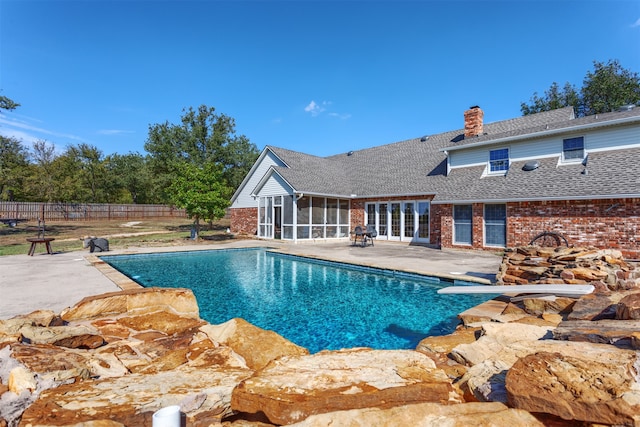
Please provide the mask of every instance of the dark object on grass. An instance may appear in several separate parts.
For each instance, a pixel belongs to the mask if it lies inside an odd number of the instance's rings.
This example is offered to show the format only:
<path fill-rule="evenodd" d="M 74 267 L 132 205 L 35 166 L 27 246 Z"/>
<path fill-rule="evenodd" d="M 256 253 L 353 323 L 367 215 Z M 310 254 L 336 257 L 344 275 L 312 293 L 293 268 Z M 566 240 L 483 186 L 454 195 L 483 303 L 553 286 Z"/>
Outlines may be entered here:
<path fill-rule="evenodd" d="M 109 251 L 109 244 L 108 240 L 104 238 L 88 237 L 89 238 L 84 238 L 83 243 L 83 247 L 85 248 L 89 247 L 91 253 L 96 252 L 104 252 Z"/>

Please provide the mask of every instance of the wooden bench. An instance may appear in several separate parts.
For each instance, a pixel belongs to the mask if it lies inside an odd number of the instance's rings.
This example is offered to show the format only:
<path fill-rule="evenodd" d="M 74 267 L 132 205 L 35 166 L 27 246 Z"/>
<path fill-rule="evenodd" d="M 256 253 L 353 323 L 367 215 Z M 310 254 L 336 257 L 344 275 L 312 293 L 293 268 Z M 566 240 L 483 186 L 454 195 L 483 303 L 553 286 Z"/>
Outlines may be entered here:
<path fill-rule="evenodd" d="M 56 239 L 54 238 L 46 238 L 39 237 L 35 238 L 27 238 L 26 240 L 31 243 L 31 244 L 28 255 L 33 256 L 35 251 L 36 245 L 39 243 L 45 244 L 46 250 L 47 250 L 47 254 L 53 254 L 50 242 Z"/>

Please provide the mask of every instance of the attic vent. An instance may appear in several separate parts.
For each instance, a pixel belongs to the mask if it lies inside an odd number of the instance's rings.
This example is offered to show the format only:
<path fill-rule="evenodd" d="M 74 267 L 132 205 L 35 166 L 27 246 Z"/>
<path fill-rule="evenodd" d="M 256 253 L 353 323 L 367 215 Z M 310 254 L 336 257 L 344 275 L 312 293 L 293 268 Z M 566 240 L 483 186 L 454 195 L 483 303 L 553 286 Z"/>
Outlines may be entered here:
<path fill-rule="evenodd" d="M 535 161 L 530 161 L 526 163 L 525 164 L 522 169 L 524 171 L 532 171 L 538 168 L 539 168 L 540 164 L 538 160 L 533 160 Z"/>
<path fill-rule="evenodd" d="M 633 104 L 626 104 L 628 105 L 623 105 L 619 107 L 617 111 L 619 112 L 630 111 L 634 109 L 635 107 L 635 105 Z"/>
<path fill-rule="evenodd" d="M 420 141 L 423 142 L 427 141 L 429 138 L 429 136 L 424 136 L 422 137 L 421 137 Z"/>
<path fill-rule="evenodd" d="M 353 151 L 349 151 L 347 154 L 347 156 L 352 156 L 354 152 Z"/>

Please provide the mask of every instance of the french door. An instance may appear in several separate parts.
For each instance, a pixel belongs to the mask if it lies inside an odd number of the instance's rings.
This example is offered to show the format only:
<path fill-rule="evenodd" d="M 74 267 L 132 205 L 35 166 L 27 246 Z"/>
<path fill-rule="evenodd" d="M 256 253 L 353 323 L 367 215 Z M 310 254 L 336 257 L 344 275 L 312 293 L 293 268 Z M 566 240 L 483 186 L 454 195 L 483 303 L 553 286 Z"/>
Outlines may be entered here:
<path fill-rule="evenodd" d="M 389 238 L 391 240 L 400 240 L 401 236 L 402 225 L 401 203 L 390 203 L 390 213 L 389 211 L 390 219 L 390 225 L 391 223 Z"/>
<path fill-rule="evenodd" d="M 365 207 L 366 224 L 375 226 L 378 232 L 378 238 L 383 239 L 400 241 L 429 242 L 429 221 L 430 203 L 427 201 L 398 201 L 391 202 L 367 203 Z"/>

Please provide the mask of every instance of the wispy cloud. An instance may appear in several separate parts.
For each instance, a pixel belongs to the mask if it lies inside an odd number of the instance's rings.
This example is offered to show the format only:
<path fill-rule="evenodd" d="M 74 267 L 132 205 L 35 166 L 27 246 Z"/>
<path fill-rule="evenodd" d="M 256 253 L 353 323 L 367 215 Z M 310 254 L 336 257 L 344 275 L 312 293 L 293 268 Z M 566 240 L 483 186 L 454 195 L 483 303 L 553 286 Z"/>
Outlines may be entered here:
<path fill-rule="evenodd" d="M 29 149 L 32 144 L 40 140 L 44 140 L 44 138 L 39 137 L 28 132 L 23 131 L 15 129 L 10 129 L 0 125 L 0 135 L 1 135 L 7 138 L 14 138 L 26 145 L 24 146 Z M 52 142 L 49 144 L 53 145 L 55 153 L 62 153 L 63 149 L 58 145 Z"/>
<path fill-rule="evenodd" d="M 346 120 L 350 118 L 351 116 L 351 114 L 347 113 L 339 113 L 331 112 L 333 113 L 328 113 L 329 116 L 337 118 L 342 120 Z"/>
<path fill-rule="evenodd" d="M 304 109 L 305 112 L 309 113 L 312 117 L 316 117 L 325 112 L 332 105 L 332 101 L 323 101 L 319 104 L 312 100 Z M 330 117 L 337 118 L 343 120 L 349 119 L 352 115 L 348 113 L 329 112 L 326 114 Z"/>
<path fill-rule="evenodd" d="M 635 23 L 632 24 L 631 27 L 640 27 L 640 18 L 636 20 Z"/>
<path fill-rule="evenodd" d="M 31 143 L 41 139 L 46 139 L 45 136 L 68 139 L 82 142 L 86 142 L 84 138 L 71 134 L 63 133 L 47 129 L 31 124 L 36 119 L 23 119 L 19 117 L 9 117 L 3 114 L 0 114 L 0 132 L 6 137 L 13 137 Z"/>
<path fill-rule="evenodd" d="M 312 117 L 315 117 L 319 115 L 326 110 L 325 105 L 327 105 L 327 101 L 323 101 L 321 105 L 317 104 L 313 99 L 304 109 L 304 111 L 310 113 Z"/>
<path fill-rule="evenodd" d="M 134 131 L 126 130 L 110 129 L 106 129 L 102 130 L 98 130 L 97 133 L 101 135 L 114 135 L 131 134 L 136 132 Z"/>

